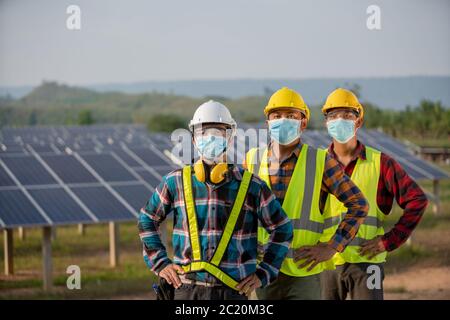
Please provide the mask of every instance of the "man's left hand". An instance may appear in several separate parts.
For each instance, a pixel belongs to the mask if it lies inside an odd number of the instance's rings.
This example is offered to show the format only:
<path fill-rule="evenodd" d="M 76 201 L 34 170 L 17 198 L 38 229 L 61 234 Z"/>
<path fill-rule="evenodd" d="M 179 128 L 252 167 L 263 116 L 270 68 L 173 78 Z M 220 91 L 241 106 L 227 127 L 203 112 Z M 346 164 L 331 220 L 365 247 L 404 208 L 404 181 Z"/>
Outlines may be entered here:
<path fill-rule="evenodd" d="M 360 251 L 361 256 L 368 256 L 369 260 L 373 258 L 377 255 L 385 251 L 386 251 L 386 249 L 384 245 L 382 240 L 382 236 L 379 236 L 375 238 L 364 242 L 361 246 Z"/>
<path fill-rule="evenodd" d="M 316 265 L 320 263 L 328 260 L 332 258 L 337 252 L 336 250 L 326 243 L 320 243 L 313 246 L 304 246 L 297 249 L 294 256 L 294 261 L 296 262 L 302 259 L 306 259 L 303 263 L 298 266 L 299 268 L 303 268 L 310 265 L 306 271 L 311 271 Z"/>
<path fill-rule="evenodd" d="M 261 287 L 262 284 L 260 280 L 255 273 L 254 273 L 247 277 L 238 284 L 236 288 L 238 289 L 240 294 L 244 294 L 248 296 L 250 295 L 252 291 L 260 287 Z"/>

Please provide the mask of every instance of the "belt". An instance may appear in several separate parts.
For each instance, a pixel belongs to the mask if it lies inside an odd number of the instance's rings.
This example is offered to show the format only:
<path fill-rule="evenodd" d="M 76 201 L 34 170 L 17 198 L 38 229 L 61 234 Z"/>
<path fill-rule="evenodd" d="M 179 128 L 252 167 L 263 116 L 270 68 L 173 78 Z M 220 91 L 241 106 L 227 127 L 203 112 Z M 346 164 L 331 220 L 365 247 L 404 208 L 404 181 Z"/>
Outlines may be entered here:
<path fill-rule="evenodd" d="M 202 286 L 209 287 L 221 287 L 224 285 L 220 283 L 212 283 L 200 281 L 195 280 L 187 279 L 183 277 L 180 277 L 181 282 L 185 284 Z"/>

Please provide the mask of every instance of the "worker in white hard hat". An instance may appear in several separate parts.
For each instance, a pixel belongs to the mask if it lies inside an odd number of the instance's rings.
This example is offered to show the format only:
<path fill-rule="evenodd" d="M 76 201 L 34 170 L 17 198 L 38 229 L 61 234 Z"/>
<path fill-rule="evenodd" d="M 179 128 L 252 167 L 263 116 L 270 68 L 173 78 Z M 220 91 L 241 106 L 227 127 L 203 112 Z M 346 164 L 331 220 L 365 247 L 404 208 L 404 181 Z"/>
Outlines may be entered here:
<path fill-rule="evenodd" d="M 293 234 L 291 222 L 265 183 L 240 167 L 227 162 L 227 148 L 235 135 L 236 124 L 227 108 L 219 102 L 209 101 L 199 106 L 189 124 L 193 142 L 200 156 L 196 163 L 171 172 L 165 177 L 140 213 L 139 220 L 139 232 L 143 245 L 144 259 L 149 268 L 159 276 L 160 282 L 171 288 L 171 294 L 162 294 L 166 298 L 194 300 L 221 299 L 229 300 L 246 299 L 255 288 L 263 287 L 274 281 L 288 250 Z M 171 211 L 174 215 L 174 220 L 172 241 L 174 257 L 170 259 L 159 235 L 160 225 Z M 258 220 L 271 235 L 263 260 L 257 265 L 257 234 Z"/>

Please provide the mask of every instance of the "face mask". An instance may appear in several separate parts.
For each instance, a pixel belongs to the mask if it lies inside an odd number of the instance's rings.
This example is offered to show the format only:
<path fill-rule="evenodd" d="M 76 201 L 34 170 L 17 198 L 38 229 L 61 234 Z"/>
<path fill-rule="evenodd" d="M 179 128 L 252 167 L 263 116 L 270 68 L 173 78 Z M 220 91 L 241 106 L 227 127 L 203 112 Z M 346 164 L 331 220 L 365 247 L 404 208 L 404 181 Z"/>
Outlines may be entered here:
<path fill-rule="evenodd" d="M 227 146 L 227 141 L 224 137 L 220 136 L 212 135 L 205 136 L 200 136 L 196 138 L 196 146 L 201 156 L 209 160 L 213 160 L 220 156 L 225 150 Z"/>
<path fill-rule="evenodd" d="M 333 138 L 340 143 L 345 143 L 349 141 L 355 134 L 355 122 L 352 120 L 337 119 L 335 120 L 331 120 L 327 122 L 327 127 L 329 135 Z"/>
<path fill-rule="evenodd" d="M 271 138 L 275 141 L 281 145 L 287 145 L 291 143 L 301 136 L 301 131 L 299 130 L 301 122 L 299 120 L 282 118 L 280 119 L 271 120 L 268 122 L 269 126 L 269 130 Z"/>

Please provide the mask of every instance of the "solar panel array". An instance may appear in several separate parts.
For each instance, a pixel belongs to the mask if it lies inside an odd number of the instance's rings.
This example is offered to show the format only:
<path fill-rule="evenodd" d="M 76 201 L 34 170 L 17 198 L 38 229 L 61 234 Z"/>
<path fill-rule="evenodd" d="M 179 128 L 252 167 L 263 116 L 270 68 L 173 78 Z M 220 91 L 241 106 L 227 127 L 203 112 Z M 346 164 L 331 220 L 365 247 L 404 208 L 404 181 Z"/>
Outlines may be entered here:
<path fill-rule="evenodd" d="M 156 186 L 161 182 L 161 177 L 177 167 L 160 151 L 171 147 L 170 140 L 164 135 L 149 135 L 143 126 L 112 126 L 70 127 L 35 127 L 15 129 L 7 127 L 1 131 L 0 142 L 0 228 L 24 226 L 38 226 L 115 221 L 124 221 L 136 219 L 139 209 L 144 205 Z"/>
<path fill-rule="evenodd" d="M 163 152 L 173 147 L 168 134 L 149 134 L 144 126 L 126 125 L 97 125 L 85 127 L 47 127 L 5 128 L 0 131 L 0 228 L 26 226 L 39 226 L 135 220 L 138 213 L 165 174 L 177 168 Z M 366 145 L 371 146 L 394 157 L 414 179 L 429 179 L 436 180 L 450 178 L 447 173 L 411 153 L 405 145 L 381 132 L 370 130 L 359 130 L 359 137 Z M 326 148 L 331 140 L 325 131 L 306 130 L 302 137 L 304 142 L 316 147 Z M 233 158 L 240 164 L 243 160 L 249 141 L 241 134 L 236 137 Z M 241 124 L 239 128 L 248 129 L 253 127 L 247 124 Z"/>

